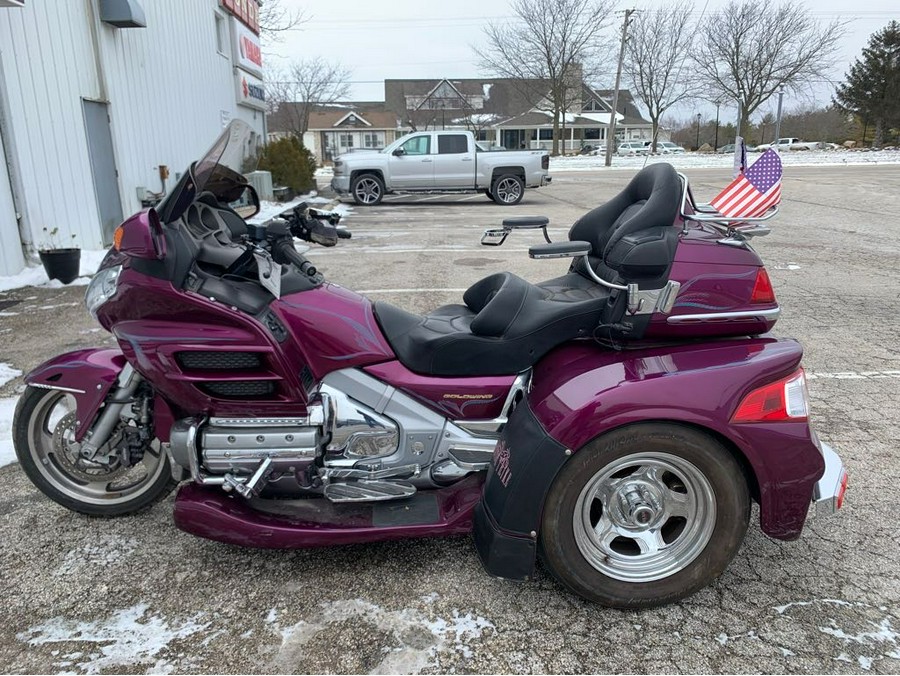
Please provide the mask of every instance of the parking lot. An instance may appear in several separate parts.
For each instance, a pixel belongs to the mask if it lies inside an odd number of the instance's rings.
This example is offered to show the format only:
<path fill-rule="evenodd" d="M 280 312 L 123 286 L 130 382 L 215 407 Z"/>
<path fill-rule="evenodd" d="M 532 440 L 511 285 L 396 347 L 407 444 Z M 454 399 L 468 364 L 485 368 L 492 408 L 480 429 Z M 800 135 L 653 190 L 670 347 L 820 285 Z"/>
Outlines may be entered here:
<path fill-rule="evenodd" d="M 426 673 L 430 671 L 481 672 L 897 673 L 900 669 L 900 533 L 897 527 L 900 457 L 900 166 L 849 167 L 792 167 L 785 173 L 783 205 L 770 236 L 753 241 L 770 272 L 783 312 L 774 332 L 803 342 L 816 431 L 840 453 L 851 474 L 847 502 L 839 515 L 809 524 L 799 542 L 776 542 L 760 534 L 754 517 L 743 548 L 719 582 L 677 605 L 635 614 L 592 606 L 563 590 L 542 572 L 534 582 L 519 585 L 487 577 L 468 537 L 289 552 L 245 550 L 194 538 L 174 529 L 171 497 L 144 514 L 113 520 L 92 519 L 70 513 L 40 495 L 16 464 L 0 468 L 0 672 Z M 307 254 L 332 281 L 418 312 L 456 301 L 470 284 L 492 272 L 509 269 L 534 282 L 561 274 L 565 261 L 530 261 L 526 250 L 541 234 L 515 232 L 501 248 L 479 246 L 480 233 L 509 215 L 549 215 L 551 237 L 561 240 L 572 221 L 625 186 L 632 171 L 561 172 L 550 187 L 529 191 L 518 207 L 500 207 L 481 195 L 392 197 L 376 208 L 355 207 L 345 221 L 354 237 L 329 250 L 314 248 Z M 80 305 L 84 288 L 26 288 L 0 295 L 10 314 L 0 317 L 1 360 L 23 371 L 64 350 L 110 342 Z M 710 198 L 729 181 L 728 169 L 690 171 L 696 196 Z M 0 389 L 0 397 L 14 395 L 20 378 Z"/>

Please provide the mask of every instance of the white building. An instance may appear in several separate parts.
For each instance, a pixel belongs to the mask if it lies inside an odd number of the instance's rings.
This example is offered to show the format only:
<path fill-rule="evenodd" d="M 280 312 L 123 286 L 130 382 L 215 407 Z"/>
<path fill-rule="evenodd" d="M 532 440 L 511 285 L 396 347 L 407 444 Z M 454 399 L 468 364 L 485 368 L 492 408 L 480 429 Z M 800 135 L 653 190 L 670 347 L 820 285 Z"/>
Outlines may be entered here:
<path fill-rule="evenodd" d="M 0 275 L 16 274 L 25 264 L 24 252 L 49 244 L 44 228 L 57 228 L 56 245 L 98 250 L 108 245 L 119 221 L 142 208 L 142 199 L 171 188 L 181 172 L 206 149 L 231 118 L 242 118 L 264 135 L 264 99 L 259 45 L 257 0 L 0 0 Z"/>

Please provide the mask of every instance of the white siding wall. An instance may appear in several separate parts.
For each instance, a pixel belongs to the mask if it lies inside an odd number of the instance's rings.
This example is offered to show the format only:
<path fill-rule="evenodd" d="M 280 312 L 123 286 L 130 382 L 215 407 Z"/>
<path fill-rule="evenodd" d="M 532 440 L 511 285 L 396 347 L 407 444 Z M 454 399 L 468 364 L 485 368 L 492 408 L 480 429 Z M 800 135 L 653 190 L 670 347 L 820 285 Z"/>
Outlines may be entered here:
<path fill-rule="evenodd" d="M 139 185 L 157 193 L 162 189 L 157 166 L 168 165 L 171 175 L 167 185 L 209 146 L 222 129 L 223 118 L 243 118 L 262 134 L 264 114 L 236 104 L 230 41 L 225 44 L 227 55 L 218 54 L 215 17 L 219 0 L 141 0 L 147 21 L 147 28 L 117 29 L 102 23 L 98 26 L 100 60 L 103 65 L 122 204 L 125 217 L 141 208 L 135 191 Z M 102 237 L 95 196 L 82 109 L 82 98 L 100 100 L 104 98 L 96 66 L 88 7 L 99 0 L 68 0 L 29 3 L 22 9 L 0 9 L 0 48 L 15 145 L 15 161 L 21 178 L 23 214 L 37 244 L 41 243 L 44 227 L 60 229 L 60 240 L 68 242 L 72 233 L 83 248 L 102 249 Z M 0 258 L 0 274 L 12 274 L 16 264 Z"/>
<path fill-rule="evenodd" d="M 14 205 L 7 170 L 2 139 L 0 137 L 0 275 L 4 275 L 6 270 L 15 271 L 21 269 L 24 263 Z"/>
<path fill-rule="evenodd" d="M 99 220 L 90 166 L 80 97 L 99 98 L 99 89 L 91 46 L 90 30 L 84 2 L 69 0 L 55 3 L 30 3 L 24 8 L 0 9 L 0 44 L 10 116 L 9 129 L 14 140 L 14 161 L 20 176 L 23 190 L 20 207 L 38 245 L 45 239 L 43 228 L 59 227 L 61 241 L 71 241 L 71 234 L 83 248 L 100 248 Z"/>

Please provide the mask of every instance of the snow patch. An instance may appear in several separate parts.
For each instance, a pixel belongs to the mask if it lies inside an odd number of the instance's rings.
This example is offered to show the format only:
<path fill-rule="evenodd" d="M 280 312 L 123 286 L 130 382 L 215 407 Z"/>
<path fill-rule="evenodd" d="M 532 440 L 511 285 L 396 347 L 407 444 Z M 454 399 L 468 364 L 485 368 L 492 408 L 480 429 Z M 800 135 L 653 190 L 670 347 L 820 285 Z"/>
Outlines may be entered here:
<path fill-rule="evenodd" d="M 4 386 L 4 385 L 23 373 L 19 370 L 14 368 L 9 364 L 0 362 L 0 387 Z"/>
<path fill-rule="evenodd" d="M 68 285 L 64 285 L 57 280 L 49 280 L 43 266 L 37 265 L 29 265 L 16 275 L 6 276 L 0 276 L 0 292 L 31 286 L 41 286 L 49 288 L 62 288 L 66 286 L 77 286 L 89 284 L 89 276 L 95 274 L 107 252 L 103 250 L 82 250 L 80 263 L 79 278 Z"/>
<path fill-rule="evenodd" d="M 17 460 L 14 449 L 12 439 L 13 419 L 18 397 L 11 397 L 9 398 L 0 398 L 0 467 L 16 462 Z"/>
<path fill-rule="evenodd" d="M 68 552 L 59 568 L 54 572 L 57 577 L 66 577 L 74 575 L 90 574 L 100 568 L 105 568 L 118 564 L 130 555 L 136 548 L 138 544 L 136 540 L 110 536 L 97 536 L 90 542 Z"/>
<path fill-rule="evenodd" d="M 302 654 L 303 647 L 324 631 L 334 631 L 328 626 L 355 618 L 370 623 L 373 628 L 390 634 L 396 645 L 384 648 L 385 658 L 369 673 L 376 674 L 406 673 L 416 675 L 424 669 L 436 666 L 438 653 L 455 652 L 468 659 L 474 654 L 468 643 L 478 638 L 487 630 L 495 631 L 495 625 L 485 618 L 468 612 L 464 614 L 454 608 L 449 618 L 438 617 L 432 618 L 425 612 L 415 609 L 391 611 L 361 599 L 322 603 L 320 613 L 308 621 L 302 621 L 289 626 L 282 626 L 278 620 L 278 610 L 270 609 L 265 620 L 281 638 L 281 646 L 275 662 L 280 670 L 293 669 L 292 656 Z M 422 598 L 430 605 L 438 596 L 430 594 Z"/>
<path fill-rule="evenodd" d="M 787 610 L 793 607 L 799 607 L 810 606 L 821 603 L 826 604 L 830 604 L 842 606 L 852 606 L 853 604 L 847 601 L 835 599 L 816 599 L 808 601 L 803 601 L 791 602 L 784 605 L 772 607 L 779 615 L 783 615 Z"/>
<path fill-rule="evenodd" d="M 206 629 L 210 623 L 200 624 L 196 616 L 179 622 L 171 622 L 160 615 L 148 613 L 148 604 L 143 603 L 118 611 L 107 619 L 84 622 L 64 619 L 60 617 L 51 619 L 16 635 L 18 639 L 33 647 L 63 643 L 70 647 L 74 643 L 94 644 L 87 646 L 78 646 L 83 651 L 70 653 L 63 656 L 65 663 L 59 661 L 55 667 L 60 668 L 74 665 L 87 674 L 124 671 L 120 667 L 131 665 L 148 665 L 151 673 L 170 673 L 180 670 L 176 655 L 174 662 L 168 655 L 169 644 L 173 641 L 191 636 Z"/>
<path fill-rule="evenodd" d="M 658 156 L 613 156 L 612 167 L 605 167 L 605 156 L 601 154 L 565 157 L 552 157 L 550 161 L 550 173 L 560 172 L 617 169 L 640 169 L 646 164 L 665 162 L 672 163 L 678 170 L 697 168 L 733 168 L 734 159 L 732 154 L 686 153 L 685 154 Z M 900 164 L 900 151 L 861 152 L 857 151 L 795 151 L 780 154 L 784 166 L 836 166 L 882 164 Z M 747 160 L 751 160 L 756 156 L 752 153 Z"/>

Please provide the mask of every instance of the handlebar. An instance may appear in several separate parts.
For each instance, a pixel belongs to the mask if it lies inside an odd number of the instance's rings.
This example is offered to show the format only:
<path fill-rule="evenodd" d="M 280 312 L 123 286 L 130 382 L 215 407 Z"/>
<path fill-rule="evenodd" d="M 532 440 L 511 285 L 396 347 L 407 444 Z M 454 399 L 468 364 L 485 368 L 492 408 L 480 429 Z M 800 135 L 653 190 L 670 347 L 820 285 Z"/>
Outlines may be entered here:
<path fill-rule="evenodd" d="M 282 237 L 274 242 L 272 248 L 275 260 L 278 262 L 284 261 L 294 265 L 301 273 L 312 277 L 317 274 L 317 270 L 313 264 L 295 249 L 293 243 L 289 237 Z"/>

